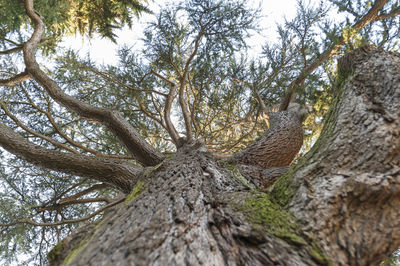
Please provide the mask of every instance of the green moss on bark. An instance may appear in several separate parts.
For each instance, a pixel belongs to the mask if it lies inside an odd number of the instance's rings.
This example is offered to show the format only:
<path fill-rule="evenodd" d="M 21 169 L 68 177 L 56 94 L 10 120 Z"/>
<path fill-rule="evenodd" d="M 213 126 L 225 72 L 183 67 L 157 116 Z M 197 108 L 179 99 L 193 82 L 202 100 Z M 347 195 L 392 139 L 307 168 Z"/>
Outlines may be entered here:
<path fill-rule="evenodd" d="M 234 209 L 243 213 L 248 221 L 254 228 L 281 239 L 294 246 L 301 246 L 306 250 L 315 261 L 322 265 L 332 265 L 321 250 L 313 240 L 303 235 L 297 222 L 295 217 L 278 203 L 276 203 L 267 193 L 253 191 L 251 194 L 247 194 L 247 196 L 244 200 L 238 199 L 237 200 L 233 199 L 232 204 Z"/>
<path fill-rule="evenodd" d="M 83 258 L 86 254 L 81 254 L 88 245 L 94 238 L 96 234 L 98 229 L 103 225 L 106 219 L 106 218 L 101 219 L 94 228 L 92 232 L 87 235 L 77 246 L 77 247 L 72 250 L 66 257 L 61 265 L 63 266 L 67 266 L 69 265 L 79 256 Z"/>
<path fill-rule="evenodd" d="M 262 229 L 267 229 L 268 233 L 275 236 L 297 244 L 305 244 L 304 239 L 299 234 L 298 226 L 293 216 L 278 204 L 272 201 L 269 195 L 261 192 L 254 192 L 247 197 L 242 205 L 238 207 L 241 212 L 245 214 L 251 224 L 257 228 Z"/>
<path fill-rule="evenodd" d="M 124 202 L 127 203 L 128 203 L 135 199 L 144 191 L 146 186 L 144 182 L 143 181 L 139 181 L 132 190 L 131 192 L 126 198 Z"/>
<path fill-rule="evenodd" d="M 60 254 L 62 252 L 63 248 L 62 242 L 61 241 L 57 243 L 51 250 L 47 255 L 48 260 L 51 261 L 55 260 Z"/>

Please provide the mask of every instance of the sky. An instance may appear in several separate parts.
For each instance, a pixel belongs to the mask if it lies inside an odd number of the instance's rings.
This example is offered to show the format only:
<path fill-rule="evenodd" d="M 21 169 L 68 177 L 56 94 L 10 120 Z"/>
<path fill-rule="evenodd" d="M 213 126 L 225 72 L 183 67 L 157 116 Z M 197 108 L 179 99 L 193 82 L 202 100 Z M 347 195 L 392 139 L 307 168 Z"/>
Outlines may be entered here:
<path fill-rule="evenodd" d="M 148 22 L 152 20 L 154 15 L 144 14 L 139 20 L 135 22 L 132 29 L 125 28 L 117 32 L 118 38 L 116 44 L 107 39 L 96 38 L 89 41 L 87 38 L 82 39 L 80 36 L 72 36 L 65 40 L 63 44 L 64 48 L 71 48 L 75 50 L 79 50 L 80 55 L 84 56 L 88 54 L 95 61 L 101 64 L 114 64 L 118 61 L 117 53 L 117 49 L 123 45 L 132 46 L 135 48 L 140 48 L 140 42 L 137 41 L 143 37 L 143 30 Z M 277 36 L 276 31 L 276 23 L 283 23 L 285 18 L 290 19 L 294 17 L 296 13 L 296 0 L 281 0 L 277 1 L 269 0 L 249 0 L 249 6 L 254 7 L 260 6 L 262 11 L 261 15 L 263 16 L 260 21 L 260 26 L 263 30 L 260 35 L 258 34 L 252 37 L 249 41 L 253 55 L 254 57 L 261 52 L 261 46 L 263 43 L 276 40 Z M 163 0 L 149 0 L 149 8 L 156 13 L 160 6 L 168 1 Z"/>

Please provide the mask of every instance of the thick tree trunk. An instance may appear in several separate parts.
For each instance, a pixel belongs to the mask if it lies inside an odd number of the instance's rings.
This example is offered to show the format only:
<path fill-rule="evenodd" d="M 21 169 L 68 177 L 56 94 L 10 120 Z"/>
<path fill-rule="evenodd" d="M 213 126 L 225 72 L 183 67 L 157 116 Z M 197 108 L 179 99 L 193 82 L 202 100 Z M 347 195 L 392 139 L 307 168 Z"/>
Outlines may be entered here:
<path fill-rule="evenodd" d="M 299 237 L 291 236 L 289 230 L 278 237 L 258 220 L 249 220 L 238 210 L 244 210 L 246 200 L 253 201 L 258 197 L 257 193 L 249 191 L 228 168 L 220 165 L 199 147 L 184 146 L 173 159 L 166 161 L 156 169 L 148 173 L 149 182 L 139 183 L 144 190 L 134 200 L 125 203 L 112 211 L 96 226 L 91 226 L 90 232 L 78 240 L 74 240 L 71 252 L 65 242 L 61 244 L 63 248 L 59 254 L 68 256 L 65 260 L 66 264 L 77 265 L 247 265 L 268 265 L 278 263 L 289 265 L 314 265 L 319 263 L 321 258 L 312 255 L 313 247 Z M 276 225 L 285 229 L 292 230 L 286 225 Z M 52 265 L 59 265 L 61 260 L 55 260 Z M 142 189 L 134 189 L 135 193 Z M 55 251 L 49 256 L 55 256 Z"/>
<path fill-rule="evenodd" d="M 345 58 L 340 67 L 342 82 L 338 82 L 337 96 L 328 114 L 322 135 L 312 150 L 295 166 L 275 182 L 269 193 L 251 190 L 233 162 L 218 162 L 199 144 L 182 146 L 174 157 L 146 171 L 129 196 L 127 201 L 110 211 L 98 224 L 84 226 L 74 234 L 57 245 L 49 255 L 52 265 L 66 264 L 75 265 L 282 265 L 318 265 L 332 263 L 336 265 L 365 265 L 379 262 L 400 245 L 400 210 L 396 207 L 399 203 L 400 155 L 400 58 L 398 54 L 360 49 Z"/>

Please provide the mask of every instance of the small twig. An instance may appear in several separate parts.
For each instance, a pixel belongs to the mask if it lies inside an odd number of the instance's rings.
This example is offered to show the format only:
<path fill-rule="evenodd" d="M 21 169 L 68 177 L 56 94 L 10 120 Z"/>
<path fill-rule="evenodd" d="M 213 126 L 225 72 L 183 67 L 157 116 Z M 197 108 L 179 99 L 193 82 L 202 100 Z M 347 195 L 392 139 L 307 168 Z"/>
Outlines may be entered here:
<path fill-rule="evenodd" d="M 125 197 L 122 198 L 117 200 L 101 208 L 89 215 L 85 217 L 78 219 L 63 220 L 59 222 L 51 223 L 41 223 L 29 220 L 25 220 L 25 219 L 18 221 L 10 223 L 8 223 L 0 224 L 0 227 L 6 227 L 13 226 L 19 224 L 27 224 L 35 226 L 40 226 L 44 227 L 57 226 L 61 225 L 77 223 L 85 221 L 90 219 L 105 211 L 105 210 L 114 206 L 124 201 Z"/>

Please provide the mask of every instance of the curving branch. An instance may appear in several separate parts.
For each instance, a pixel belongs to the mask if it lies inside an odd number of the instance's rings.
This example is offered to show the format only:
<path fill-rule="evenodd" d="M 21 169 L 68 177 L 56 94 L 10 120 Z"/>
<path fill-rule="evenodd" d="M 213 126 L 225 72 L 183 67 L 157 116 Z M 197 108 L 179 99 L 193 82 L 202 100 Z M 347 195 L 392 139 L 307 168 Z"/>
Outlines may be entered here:
<path fill-rule="evenodd" d="M 205 27 L 202 27 L 202 28 L 200 32 L 197 36 L 194 42 L 194 48 L 192 52 L 186 62 L 182 76 L 180 80 L 179 95 L 179 101 L 181 108 L 185 124 L 186 132 L 186 141 L 190 143 L 193 139 L 192 126 L 191 117 L 189 113 L 189 108 L 184 96 L 184 92 L 186 84 L 188 81 L 188 79 L 190 64 L 195 56 L 198 50 L 200 41 L 202 37 L 204 34 Z"/>
<path fill-rule="evenodd" d="M 23 46 L 24 59 L 27 71 L 36 81 L 44 87 L 49 95 L 57 102 L 69 110 L 74 112 L 86 119 L 101 123 L 111 130 L 124 145 L 137 161 L 144 165 L 154 165 L 160 163 L 163 159 L 163 155 L 146 142 L 138 133 L 118 112 L 105 108 L 99 108 L 80 101 L 64 93 L 57 83 L 45 74 L 41 69 L 35 58 L 35 51 L 45 31 L 45 27 L 41 17 L 34 9 L 33 4 L 33 0 L 25 0 L 25 7 L 27 15 L 34 21 L 34 31 L 30 39 Z"/>
<path fill-rule="evenodd" d="M 4 125 L 0 124 L 0 145 L 9 152 L 37 166 L 69 174 L 90 178 L 110 185 L 127 194 L 136 182 L 138 177 L 141 173 L 141 169 L 132 165 L 132 164 L 110 159 L 100 158 L 49 150 L 41 147 L 28 141 L 19 134 Z"/>
<path fill-rule="evenodd" d="M 298 85 L 302 83 L 306 78 L 310 74 L 318 67 L 322 64 L 328 59 L 337 53 L 341 47 L 345 44 L 345 39 L 342 35 L 338 40 L 329 47 L 312 62 L 306 67 L 303 70 L 296 79 L 291 82 L 287 89 L 284 97 L 281 102 L 279 109 L 281 111 L 286 110 L 293 97 L 292 97 L 294 92 Z M 379 19 L 378 12 L 384 7 L 388 0 L 377 0 L 367 14 L 365 15 L 351 27 L 352 29 L 352 37 L 356 34 L 364 27 L 375 20 Z"/>

